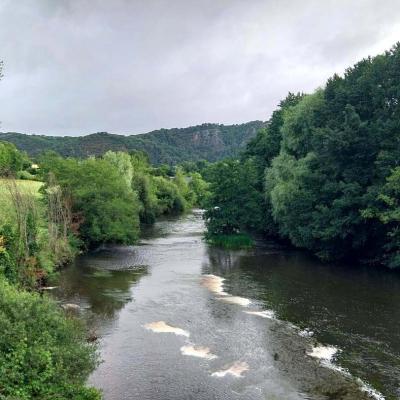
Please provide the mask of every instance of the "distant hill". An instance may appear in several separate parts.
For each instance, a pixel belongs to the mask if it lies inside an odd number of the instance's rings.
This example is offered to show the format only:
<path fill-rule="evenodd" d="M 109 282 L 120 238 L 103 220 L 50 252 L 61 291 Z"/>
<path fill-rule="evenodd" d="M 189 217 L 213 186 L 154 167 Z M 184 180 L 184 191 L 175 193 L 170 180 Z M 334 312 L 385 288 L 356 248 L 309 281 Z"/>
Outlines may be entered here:
<path fill-rule="evenodd" d="M 143 134 L 125 136 L 102 132 L 78 137 L 62 136 L 30 135 L 12 132 L 0 133 L 0 140 L 12 142 L 21 150 L 26 151 L 30 156 L 35 156 L 45 151 L 52 150 L 64 156 L 83 157 L 94 155 L 101 155 L 108 150 L 121 151 L 142 150 L 148 153 L 152 164 L 174 164 L 184 161 L 195 161 L 203 159 L 210 161 L 215 161 L 230 156 L 236 155 L 264 124 L 262 121 L 253 121 L 247 123 L 234 125 L 206 124 L 185 128 L 163 129 Z"/>

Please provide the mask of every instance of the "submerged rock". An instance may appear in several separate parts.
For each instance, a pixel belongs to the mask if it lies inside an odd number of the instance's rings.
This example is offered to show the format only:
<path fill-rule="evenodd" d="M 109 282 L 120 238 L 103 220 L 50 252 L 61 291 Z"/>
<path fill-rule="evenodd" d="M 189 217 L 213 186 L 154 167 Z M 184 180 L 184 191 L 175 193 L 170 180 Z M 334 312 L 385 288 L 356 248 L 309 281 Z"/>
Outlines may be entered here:
<path fill-rule="evenodd" d="M 67 303 L 60 306 L 66 311 L 80 311 L 81 307 L 79 305 L 72 303 Z"/>

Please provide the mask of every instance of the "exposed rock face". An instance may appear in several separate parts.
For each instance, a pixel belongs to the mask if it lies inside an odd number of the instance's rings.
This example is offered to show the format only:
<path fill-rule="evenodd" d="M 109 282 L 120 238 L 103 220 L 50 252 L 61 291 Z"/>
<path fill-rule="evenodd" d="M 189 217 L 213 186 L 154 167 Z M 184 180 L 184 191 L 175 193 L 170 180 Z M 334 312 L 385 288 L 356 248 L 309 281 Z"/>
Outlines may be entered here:
<path fill-rule="evenodd" d="M 77 137 L 58 137 L 38 135 L 27 135 L 19 133 L 0 133 L 0 139 L 14 143 L 21 150 L 26 151 L 29 155 L 34 156 L 49 150 L 53 150 L 64 156 L 85 157 L 92 155 L 103 155 L 107 150 L 120 151 L 142 150 L 149 154 L 151 162 L 155 164 L 174 164 L 185 161 L 194 161 L 201 160 L 216 161 L 226 157 L 237 155 L 249 140 L 254 137 L 259 129 L 265 125 L 260 121 L 254 121 L 243 124 L 234 125 L 204 124 L 192 127 L 177 129 L 163 129 L 144 134 L 126 136 L 110 134 L 103 132 Z"/>

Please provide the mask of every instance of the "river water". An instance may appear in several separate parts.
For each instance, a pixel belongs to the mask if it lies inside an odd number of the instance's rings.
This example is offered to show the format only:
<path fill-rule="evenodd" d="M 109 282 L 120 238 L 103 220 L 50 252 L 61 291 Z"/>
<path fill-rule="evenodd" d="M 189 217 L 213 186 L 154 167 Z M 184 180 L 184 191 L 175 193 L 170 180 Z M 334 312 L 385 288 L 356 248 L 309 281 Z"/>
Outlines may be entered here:
<path fill-rule="evenodd" d="M 399 399 L 400 392 L 400 275 L 394 272 L 351 266 L 322 264 L 301 252 L 285 249 L 273 243 L 260 243 L 251 251 L 228 251 L 209 247 L 201 240 L 204 228 L 200 211 L 186 216 L 162 220 L 146 230 L 139 246 L 130 247 L 113 247 L 82 256 L 60 273 L 54 294 L 60 302 L 81 305 L 80 314 L 98 337 L 102 362 L 88 382 L 101 389 L 106 400 L 261 399 L 341 399 L 352 400 L 374 398 Z"/>

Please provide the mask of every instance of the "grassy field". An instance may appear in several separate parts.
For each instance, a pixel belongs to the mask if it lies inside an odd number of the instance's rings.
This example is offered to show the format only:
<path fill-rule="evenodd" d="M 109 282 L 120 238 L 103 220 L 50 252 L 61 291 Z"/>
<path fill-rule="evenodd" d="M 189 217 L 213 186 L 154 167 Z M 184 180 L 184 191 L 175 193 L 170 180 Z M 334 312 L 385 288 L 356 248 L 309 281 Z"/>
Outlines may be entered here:
<path fill-rule="evenodd" d="M 0 179 L 0 226 L 7 222 L 11 222 L 15 217 L 13 208 L 11 202 L 11 197 L 9 189 L 10 185 L 12 185 L 12 182 L 6 179 Z M 40 187 L 44 184 L 42 182 L 26 180 L 16 180 L 17 187 L 23 194 L 32 195 L 36 200 L 37 205 L 40 211 L 43 208 L 39 200 L 41 199 L 41 195 L 39 192 Z"/>
<path fill-rule="evenodd" d="M 38 190 L 39 190 L 43 183 L 38 181 L 28 180 L 15 180 L 16 183 L 21 190 L 25 192 L 33 192 L 38 194 Z M 10 181 L 6 179 L 0 179 L 0 193 L 4 191 L 6 191 L 7 185 Z"/>

